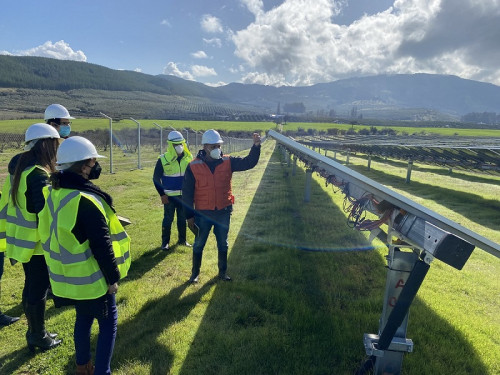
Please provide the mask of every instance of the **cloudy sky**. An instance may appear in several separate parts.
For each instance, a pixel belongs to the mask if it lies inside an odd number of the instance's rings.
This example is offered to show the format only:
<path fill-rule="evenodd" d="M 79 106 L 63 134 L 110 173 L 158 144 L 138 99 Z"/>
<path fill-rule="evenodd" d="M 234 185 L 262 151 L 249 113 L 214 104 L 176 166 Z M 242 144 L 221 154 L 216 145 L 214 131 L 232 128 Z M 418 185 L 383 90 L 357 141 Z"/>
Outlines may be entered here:
<path fill-rule="evenodd" d="M 457 75 L 461 77 L 500 85 L 500 0 L 181 0 L 18 0 L 4 1 L 0 15 L 0 54 L 40 56 L 88 62 L 116 69 L 134 70 L 149 74 L 170 74 L 211 85 L 218 85 L 236 82 L 276 85 L 308 85 L 355 76 L 420 72 Z"/>

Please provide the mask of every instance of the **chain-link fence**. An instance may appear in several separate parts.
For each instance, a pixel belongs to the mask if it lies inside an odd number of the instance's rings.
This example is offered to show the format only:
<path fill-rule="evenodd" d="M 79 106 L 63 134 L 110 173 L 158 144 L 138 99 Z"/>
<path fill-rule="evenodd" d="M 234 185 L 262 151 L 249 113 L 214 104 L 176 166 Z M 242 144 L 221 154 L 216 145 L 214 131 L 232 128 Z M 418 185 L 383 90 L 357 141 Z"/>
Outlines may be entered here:
<path fill-rule="evenodd" d="M 183 134 L 190 150 L 194 157 L 202 147 L 201 142 L 202 132 L 189 129 L 157 128 L 141 129 L 128 128 L 112 131 L 112 154 L 110 154 L 110 130 L 92 130 L 80 132 L 71 132 L 72 136 L 79 135 L 89 139 L 96 147 L 99 153 L 108 157 L 100 162 L 104 173 L 115 172 L 146 167 L 154 166 L 160 154 L 164 152 L 167 145 L 167 138 L 170 131 L 177 130 Z M 1 169 L 0 174 L 6 173 L 8 161 L 16 154 L 23 151 L 24 143 L 24 134 L 0 133 L 0 161 Z M 252 146 L 253 142 L 251 138 L 239 138 L 222 136 L 224 143 L 222 148 L 225 155 L 248 149 Z"/>

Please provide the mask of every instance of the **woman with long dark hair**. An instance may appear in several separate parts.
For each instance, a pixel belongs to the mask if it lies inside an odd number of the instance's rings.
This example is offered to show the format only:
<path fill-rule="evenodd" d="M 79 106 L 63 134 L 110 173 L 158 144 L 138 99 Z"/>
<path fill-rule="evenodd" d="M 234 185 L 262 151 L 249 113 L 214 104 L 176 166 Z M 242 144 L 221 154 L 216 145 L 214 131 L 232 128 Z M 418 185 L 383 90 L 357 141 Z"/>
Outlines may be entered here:
<path fill-rule="evenodd" d="M 2 197 L 0 201 L 0 237 L 5 237 L 5 252 L 7 257 L 23 264 L 25 280 L 22 298 L 22 303 L 28 323 L 26 338 L 29 349 L 33 351 L 36 346 L 44 350 L 50 349 L 60 344 L 61 340 L 56 339 L 57 334 L 49 333 L 45 330 L 45 309 L 47 292 L 49 287 L 49 276 L 38 232 L 38 214 L 44 206 L 43 187 L 48 184 L 49 174 L 55 171 L 56 154 L 59 144 L 59 135 L 56 129 L 48 124 L 38 123 L 29 127 L 25 134 L 25 152 L 14 156 L 10 162 L 8 168 L 9 173 L 4 184 Z"/>

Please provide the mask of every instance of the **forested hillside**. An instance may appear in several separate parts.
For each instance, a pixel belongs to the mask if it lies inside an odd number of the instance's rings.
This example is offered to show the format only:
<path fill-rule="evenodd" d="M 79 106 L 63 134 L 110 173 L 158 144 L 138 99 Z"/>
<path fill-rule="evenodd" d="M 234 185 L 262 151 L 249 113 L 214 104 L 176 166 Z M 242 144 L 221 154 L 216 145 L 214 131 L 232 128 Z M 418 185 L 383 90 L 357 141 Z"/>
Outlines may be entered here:
<path fill-rule="evenodd" d="M 213 88 L 197 82 L 188 81 L 169 75 L 154 76 L 132 71 L 115 70 L 94 64 L 83 62 L 67 61 L 37 57 L 17 57 L 0 55 L 0 87 L 7 88 L 23 88 L 65 91 L 79 89 L 90 89 L 112 91 L 141 91 L 167 95 L 198 96 L 216 99 L 226 99 Z"/>
<path fill-rule="evenodd" d="M 364 121 L 368 120 L 426 122 L 446 121 L 453 122 L 471 118 L 476 122 L 496 126 L 500 111 L 500 86 L 464 79 L 454 76 L 426 74 L 386 75 L 351 78 L 304 87 L 283 86 L 277 87 L 254 84 L 231 83 L 220 87 L 211 87 L 198 82 L 186 80 L 170 75 L 150 75 L 131 71 L 115 70 L 85 62 L 67 61 L 38 57 L 24 57 L 0 55 L 0 119 L 29 117 L 39 113 L 50 103 L 60 102 L 85 116 L 106 112 L 118 117 L 131 116 L 142 118 L 211 120 L 223 119 L 252 121 L 267 118 L 273 113 L 286 114 L 289 121 Z"/>

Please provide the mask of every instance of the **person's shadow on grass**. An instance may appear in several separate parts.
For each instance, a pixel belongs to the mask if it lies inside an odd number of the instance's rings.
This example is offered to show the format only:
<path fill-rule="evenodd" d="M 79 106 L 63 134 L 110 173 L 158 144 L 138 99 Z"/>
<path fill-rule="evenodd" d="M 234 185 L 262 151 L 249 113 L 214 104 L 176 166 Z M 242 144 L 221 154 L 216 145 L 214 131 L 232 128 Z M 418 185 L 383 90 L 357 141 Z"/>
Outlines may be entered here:
<path fill-rule="evenodd" d="M 117 337 L 111 367 L 118 370 L 128 363 L 141 362 L 149 362 L 151 366 L 150 373 L 155 374 L 169 373 L 173 360 L 173 352 L 156 340 L 171 325 L 186 318 L 203 296 L 215 283 L 215 277 L 205 283 L 195 292 L 181 298 L 182 294 L 191 284 L 186 282 L 173 289 L 163 297 L 148 302 L 137 313 L 134 319 L 118 325 Z M 66 373 L 73 373 L 75 365 L 73 357 L 66 367 Z M 90 347 L 95 348 L 97 336 L 94 336 Z"/>

